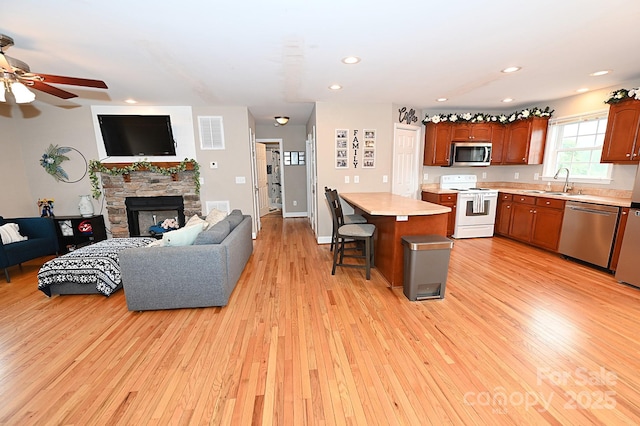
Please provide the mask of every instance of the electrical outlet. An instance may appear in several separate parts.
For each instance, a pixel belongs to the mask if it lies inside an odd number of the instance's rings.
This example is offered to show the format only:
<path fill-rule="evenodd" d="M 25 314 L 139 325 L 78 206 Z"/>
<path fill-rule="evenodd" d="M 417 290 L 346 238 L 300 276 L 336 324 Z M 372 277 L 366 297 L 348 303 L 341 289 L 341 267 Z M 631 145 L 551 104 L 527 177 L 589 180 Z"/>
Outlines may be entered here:
<path fill-rule="evenodd" d="M 534 173 L 534 180 L 539 180 L 539 173 Z"/>
<path fill-rule="evenodd" d="M 359 176 L 355 175 L 357 176 L 354 176 L 353 181 L 355 183 L 359 183 Z"/>
<path fill-rule="evenodd" d="M 213 169 L 217 169 L 218 167 L 218 162 L 216 161 L 211 161 L 210 164 L 210 168 Z"/>
<path fill-rule="evenodd" d="M 514 175 L 514 179 L 517 179 L 515 180 L 519 179 L 519 172 L 515 172 Z"/>
<path fill-rule="evenodd" d="M 244 176 L 236 176 L 235 179 L 236 184 L 245 184 L 246 182 L 246 180 Z"/>
<path fill-rule="evenodd" d="M 486 172 L 482 172 L 482 179 L 486 179 L 487 178 L 487 174 Z"/>
<path fill-rule="evenodd" d="M 423 182 L 427 182 L 428 180 L 429 175 L 428 173 L 424 173 L 423 176 Z"/>
<path fill-rule="evenodd" d="M 387 175 L 383 175 L 382 179 L 383 183 L 388 183 L 388 177 Z"/>
<path fill-rule="evenodd" d="M 350 178 L 349 176 L 345 176 L 344 181 L 344 183 L 348 183 L 346 184 L 350 183 Z"/>
<path fill-rule="evenodd" d="M 297 200 L 294 200 L 293 202 L 293 206 L 297 206 Z"/>

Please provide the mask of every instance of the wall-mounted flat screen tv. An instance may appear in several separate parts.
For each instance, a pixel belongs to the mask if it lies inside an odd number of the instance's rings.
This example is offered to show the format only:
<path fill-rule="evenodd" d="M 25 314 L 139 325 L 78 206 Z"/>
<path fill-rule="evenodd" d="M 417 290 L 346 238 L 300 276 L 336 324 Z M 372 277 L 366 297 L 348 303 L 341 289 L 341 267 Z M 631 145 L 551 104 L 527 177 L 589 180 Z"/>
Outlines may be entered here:
<path fill-rule="evenodd" d="M 166 115 L 97 115 L 107 156 L 176 156 L 176 144 L 173 138 L 170 116 Z"/>

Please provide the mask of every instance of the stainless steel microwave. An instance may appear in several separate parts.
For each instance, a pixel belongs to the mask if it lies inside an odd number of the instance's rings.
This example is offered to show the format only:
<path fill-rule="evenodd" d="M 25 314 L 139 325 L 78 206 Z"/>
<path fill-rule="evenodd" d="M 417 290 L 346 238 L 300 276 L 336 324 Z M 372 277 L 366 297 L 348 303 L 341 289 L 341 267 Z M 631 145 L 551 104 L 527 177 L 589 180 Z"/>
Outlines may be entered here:
<path fill-rule="evenodd" d="M 451 146 L 451 155 L 450 166 L 490 166 L 492 145 L 491 142 L 453 142 Z"/>

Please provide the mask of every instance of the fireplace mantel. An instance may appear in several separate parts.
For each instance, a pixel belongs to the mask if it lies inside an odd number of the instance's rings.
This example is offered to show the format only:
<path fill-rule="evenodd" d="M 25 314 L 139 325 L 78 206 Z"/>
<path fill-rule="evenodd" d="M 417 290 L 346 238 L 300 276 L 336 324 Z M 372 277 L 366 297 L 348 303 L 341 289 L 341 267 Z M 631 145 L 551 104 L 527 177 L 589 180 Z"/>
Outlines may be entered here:
<path fill-rule="evenodd" d="M 130 163 L 100 163 L 103 167 L 110 170 L 115 169 L 120 169 L 128 167 L 137 163 L 128 162 Z M 150 162 L 150 164 L 156 167 L 161 168 L 167 169 L 177 167 L 181 165 L 181 162 Z M 185 163 L 186 170 L 194 170 L 194 163 Z M 148 171 L 147 167 L 142 166 L 135 170 L 140 171 Z"/>

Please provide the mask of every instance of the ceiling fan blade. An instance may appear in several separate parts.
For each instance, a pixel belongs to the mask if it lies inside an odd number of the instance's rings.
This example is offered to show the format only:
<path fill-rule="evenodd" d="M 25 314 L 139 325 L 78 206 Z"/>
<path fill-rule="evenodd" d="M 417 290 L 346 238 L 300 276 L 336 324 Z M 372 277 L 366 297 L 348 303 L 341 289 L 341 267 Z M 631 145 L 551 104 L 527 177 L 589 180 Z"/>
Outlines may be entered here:
<path fill-rule="evenodd" d="M 0 52 L 0 68 L 6 71 L 7 72 L 12 73 L 14 72 L 13 68 L 6 57 L 3 52 Z"/>
<path fill-rule="evenodd" d="M 43 82 L 37 80 L 33 80 L 21 79 L 21 83 L 22 82 L 27 86 L 63 99 L 68 99 L 72 98 L 77 97 L 77 95 L 55 87 L 49 85 Z"/>
<path fill-rule="evenodd" d="M 36 75 L 40 77 L 44 82 L 48 83 L 59 84 L 63 84 L 88 87 L 101 88 L 106 89 L 108 88 L 105 82 L 98 80 L 88 79 L 54 75 L 34 73 Z"/>

